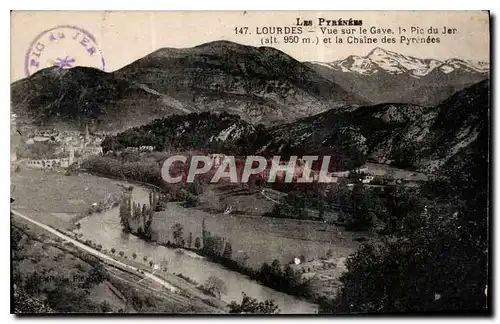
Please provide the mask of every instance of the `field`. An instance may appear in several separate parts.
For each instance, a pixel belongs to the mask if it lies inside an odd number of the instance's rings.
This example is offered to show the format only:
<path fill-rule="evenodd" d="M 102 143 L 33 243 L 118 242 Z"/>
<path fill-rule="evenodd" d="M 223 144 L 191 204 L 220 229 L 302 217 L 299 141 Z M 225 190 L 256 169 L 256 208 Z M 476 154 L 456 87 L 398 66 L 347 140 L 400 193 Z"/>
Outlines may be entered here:
<path fill-rule="evenodd" d="M 411 171 L 397 168 L 388 165 L 382 164 L 372 163 L 368 163 L 360 168 L 366 168 L 366 173 L 376 176 L 389 176 L 393 179 L 403 179 L 407 181 L 411 181 L 415 182 L 420 181 L 426 181 L 429 179 L 430 175 L 420 172 Z"/>
<path fill-rule="evenodd" d="M 75 221 L 86 214 L 95 202 L 113 201 L 119 198 L 122 193 L 121 187 L 117 185 L 119 181 L 83 174 L 71 175 L 67 176 L 62 173 L 25 168 L 21 166 L 19 172 L 11 171 L 11 197 L 15 199 L 10 208 L 23 212 L 48 225 L 61 229 L 70 229 Z"/>
<path fill-rule="evenodd" d="M 175 203 L 169 203 L 166 210 L 155 214 L 152 225 L 154 238 L 159 242 L 165 243 L 173 240 L 171 227 L 176 223 L 180 223 L 183 227 L 183 234 L 186 239 L 191 231 L 194 239 L 201 236 L 203 219 L 205 219 L 207 230 L 213 235 L 219 235 L 232 245 L 233 259 L 239 261 L 248 256 L 247 265 L 253 267 L 258 267 L 264 262 L 271 262 L 276 259 L 283 263 L 291 263 L 294 258 L 303 256 L 307 261 L 326 256 L 330 252 L 333 258 L 340 258 L 345 257 L 354 252 L 359 244 L 358 239 L 367 235 L 362 233 L 346 232 L 343 228 L 330 224 L 316 222 L 254 216 L 237 216 L 221 214 L 210 214 L 202 210 L 191 208 L 187 209 Z"/>

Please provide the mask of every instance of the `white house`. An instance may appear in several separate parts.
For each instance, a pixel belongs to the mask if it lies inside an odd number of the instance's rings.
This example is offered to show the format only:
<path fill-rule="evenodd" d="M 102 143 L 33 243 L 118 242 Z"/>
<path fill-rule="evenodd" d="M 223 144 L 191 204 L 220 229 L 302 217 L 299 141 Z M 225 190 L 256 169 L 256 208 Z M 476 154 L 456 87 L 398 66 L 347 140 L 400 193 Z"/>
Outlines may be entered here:
<path fill-rule="evenodd" d="M 361 183 L 368 184 L 372 181 L 373 181 L 374 177 L 369 175 L 365 176 L 361 181 L 363 182 Z"/>
<path fill-rule="evenodd" d="M 148 151 L 150 152 L 154 150 L 154 146 L 140 146 L 139 149 L 141 151 Z"/>

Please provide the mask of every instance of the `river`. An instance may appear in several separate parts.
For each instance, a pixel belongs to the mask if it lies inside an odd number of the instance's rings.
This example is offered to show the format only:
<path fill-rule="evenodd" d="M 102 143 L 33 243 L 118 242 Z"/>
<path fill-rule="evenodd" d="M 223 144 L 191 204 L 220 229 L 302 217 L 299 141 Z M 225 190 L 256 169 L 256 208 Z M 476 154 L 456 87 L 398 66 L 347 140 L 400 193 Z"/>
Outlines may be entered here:
<path fill-rule="evenodd" d="M 91 240 L 109 250 L 114 247 L 117 251 L 122 251 L 131 258 L 132 253 L 137 253 L 137 259 L 141 261 L 144 256 L 158 264 L 164 261 L 168 261 L 168 271 L 182 274 L 195 280 L 199 283 L 204 283 L 211 275 L 222 279 L 227 287 L 227 292 L 221 295 L 221 299 L 228 303 L 234 300 L 240 302 L 244 291 L 249 296 L 262 301 L 269 299 L 274 300 L 283 314 L 304 314 L 317 312 L 317 305 L 300 300 L 293 296 L 279 292 L 270 288 L 263 286 L 256 282 L 237 272 L 229 270 L 218 264 L 207 260 L 191 253 L 179 253 L 174 249 L 169 248 L 152 243 L 146 242 L 132 235 L 123 233 L 119 220 L 119 208 L 115 207 L 104 212 L 91 215 L 79 221 L 80 225 L 79 233 L 83 234 L 83 240 Z M 149 204 L 149 193 L 147 189 L 134 186 L 133 194 L 133 201 L 143 204 Z"/>

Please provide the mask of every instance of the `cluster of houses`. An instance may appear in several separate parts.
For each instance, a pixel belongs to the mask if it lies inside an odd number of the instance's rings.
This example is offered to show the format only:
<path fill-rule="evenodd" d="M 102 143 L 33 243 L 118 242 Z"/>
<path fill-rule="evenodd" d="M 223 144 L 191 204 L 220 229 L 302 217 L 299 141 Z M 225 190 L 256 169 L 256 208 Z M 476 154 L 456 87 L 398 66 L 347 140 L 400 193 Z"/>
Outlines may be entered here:
<path fill-rule="evenodd" d="M 30 159 L 26 162 L 28 167 L 37 168 L 47 169 L 58 168 L 67 168 L 75 162 L 74 153 L 72 152 L 71 151 L 67 158 L 42 159 Z"/>
<path fill-rule="evenodd" d="M 29 158 L 27 161 L 27 166 L 34 168 L 46 169 L 59 168 L 67 168 L 74 163 L 91 156 L 98 155 L 102 155 L 103 151 L 101 144 L 103 136 L 90 135 L 87 126 L 85 134 L 77 132 L 73 132 L 53 130 L 42 130 L 36 131 L 34 136 L 24 141 L 27 147 L 41 143 L 54 144 L 54 151 L 50 153 L 54 156 L 50 158 Z"/>

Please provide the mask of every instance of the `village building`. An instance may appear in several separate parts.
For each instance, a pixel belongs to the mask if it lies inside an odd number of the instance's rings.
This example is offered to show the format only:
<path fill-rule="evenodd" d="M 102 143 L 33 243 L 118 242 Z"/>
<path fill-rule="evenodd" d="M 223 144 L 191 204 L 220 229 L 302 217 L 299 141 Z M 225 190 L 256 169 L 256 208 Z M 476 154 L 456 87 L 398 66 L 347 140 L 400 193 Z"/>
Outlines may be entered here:
<path fill-rule="evenodd" d="M 29 167 L 41 169 L 65 168 L 67 168 L 73 164 L 75 162 L 74 153 L 73 151 L 70 151 L 68 157 L 62 158 L 40 159 L 29 159 L 27 162 L 27 166 Z"/>
<path fill-rule="evenodd" d="M 139 149 L 139 151 L 143 151 L 150 152 L 154 150 L 154 146 L 140 146 Z"/>
<path fill-rule="evenodd" d="M 61 168 L 67 168 L 74 163 L 79 163 L 81 159 L 96 155 L 103 155 L 103 150 L 101 146 L 96 144 L 94 144 L 100 140 L 92 140 L 87 127 L 84 135 L 79 134 L 67 133 L 61 134 L 57 133 L 56 141 L 61 145 L 55 148 L 52 153 L 55 155 L 63 155 L 67 152 L 67 157 L 58 158 L 28 159 L 27 164 L 28 167 L 44 169 Z M 52 141 L 50 137 L 36 136 L 26 141 L 26 144 L 31 145 L 40 142 Z M 56 132 L 44 131 L 38 133 L 41 135 L 48 135 L 52 136 L 56 135 Z M 75 158 L 75 154 L 79 154 L 80 158 Z"/>

